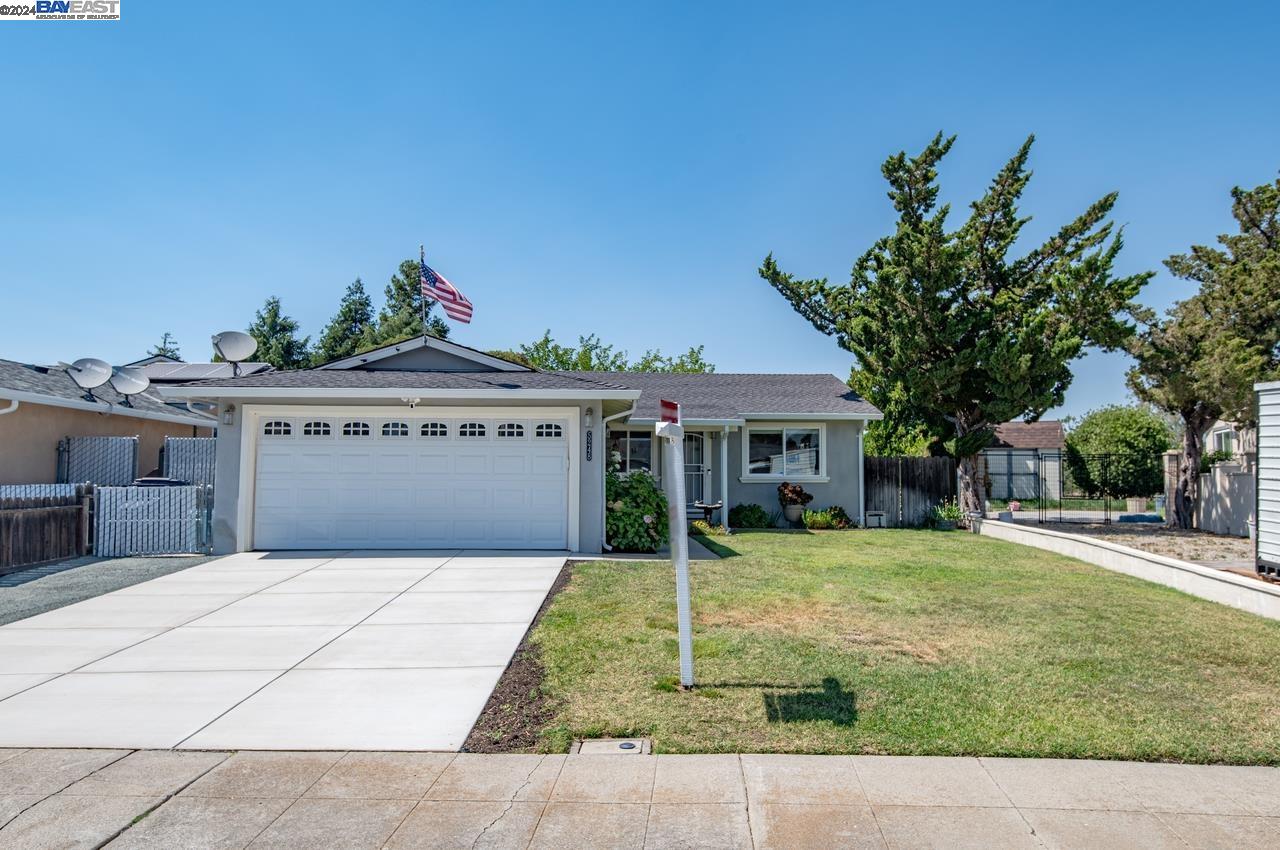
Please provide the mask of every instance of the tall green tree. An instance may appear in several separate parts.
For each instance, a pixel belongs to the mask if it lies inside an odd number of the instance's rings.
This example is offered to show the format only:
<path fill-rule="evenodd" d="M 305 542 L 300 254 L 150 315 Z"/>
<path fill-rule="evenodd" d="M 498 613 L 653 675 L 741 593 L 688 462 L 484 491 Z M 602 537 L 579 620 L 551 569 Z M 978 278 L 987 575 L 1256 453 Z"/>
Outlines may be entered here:
<path fill-rule="evenodd" d="M 365 291 L 361 278 L 357 277 L 348 287 L 341 300 L 337 312 L 322 331 L 311 354 L 313 366 L 351 356 L 359 352 L 362 344 L 374 323 L 374 313 L 371 299 Z"/>
<path fill-rule="evenodd" d="M 1194 296 L 1173 306 L 1162 318 L 1148 310 L 1140 314 L 1142 328 L 1129 347 L 1136 362 L 1127 379 L 1137 397 L 1179 417 L 1183 425 L 1178 478 L 1173 501 L 1174 520 L 1182 528 L 1191 528 L 1196 504 L 1204 432 L 1214 421 L 1224 418 L 1244 426 L 1243 435 L 1251 440 L 1257 421 L 1253 383 L 1280 377 L 1280 184 L 1279 180 L 1250 189 L 1232 189 L 1232 210 L 1239 232 L 1219 235 L 1216 247 L 1196 245 L 1187 253 L 1170 256 L 1164 264 L 1177 277 L 1197 282 L 1200 288 Z M 1246 453 L 1255 447 L 1247 443 L 1241 447 Z"/>
<path fill-rule="evenodd" d="M 967 512 L 981 510 L 981 497 L 976 483 L 977 453 L 991 441 L 991 429 L 1000 422 L 1038 415 L 1061 403 L 1072 378 L 1069 366 L 1090 345 L 1110 350 L 1123 344 L 1134 329 L 1122 316 L 1151 274 L 1116 276 L 1112 270 L 1123 241 L 1107 218 L 1118 196 L 1106 194 L 1040 246 L 1021 256 L 1009 256 L 1029 218 L 1021 215 L 1017 203 L 1030 178 L 1027 163 L 1034 137 L 1029 137 L 996 176 L 958 230 L 948 230 L 949 205 L 938 206 L 937 166 L 955 142 L 939 134 L 914 158 L 901 151 L 881 166 L 899 220 L 893 233 L 876 241 L 856 262 L 848 285 L 833 285 L 826 279 L 803 280 L 783 272 L 770 253 L 758 271 L 801 315 L 855 356 L 854 388 L 877 405 L 900 399 L 899 413 L 924 427 L 935 440 L 952 440 L 959 463 L 960 503 Z"/>
<path fill-rule="evenodd" d="M 401 262 L 385 289 L 385 304 L 379 312 L 375 323 L 369 327 L 362 340 L 361 349 L 365 350 L 423 335 L 423 300 L 421 289 L 418 260 L 410 258 Z M 426 299 L 426 333 L 439 338 L 448 338 L 449 326 L 436 313 L 437 304 L 431 299 Z"/>
<path fill-rule="evenodd" d="M 1066 436 L 1065 462 L 1073 480 L 1087 493 L 1115 498 L 1148 497 L 1160 492 L 1163 487 L 1163 454 L 1170 448 L 1172 436 L 1168 422 L 1148 405 L 1110 405 L 1091 411 L 1080 420 Z"/>
<path fill-rule="evenodd" d="M 605 344 L 595 333 L 579 337 L 577 346 L 558 344 L 547 329 L 542 337 L 528 344 L 522 344 L 517 352 L 490 352 L 490 353 L 537 369 L 571 371 L 615 371 L 693 373 L 715 372 L 715 366 L 705 359 L 703 346 L 691 347 L 684 353 L 674 357 L 665 356 L 657 349 L 647 350 L 638 360 L 630 361 L 627 352 L 618 350 L 612 344 Z"/>
<path fill-rule="evenodd" d="M 166 331 L 163 334 L 160 342 L 155 345 L 147 352 L 147 356 L 161 356 L 170 358 L 174 360 L 181 360 L 179 348 L 171 333 Z"/>
<path fill-rule="evenodd" d="M 247 331 L 257 342 L 258 346 L 254 356 L 256 360 L 268 363 L 278 369 L 285 370 L 305 368 L 311 362 L 308 350 L 310 337 L 298 337 L 299 323 L 282 312 L 280 298 L 271 295 L 257 312 Z"/>

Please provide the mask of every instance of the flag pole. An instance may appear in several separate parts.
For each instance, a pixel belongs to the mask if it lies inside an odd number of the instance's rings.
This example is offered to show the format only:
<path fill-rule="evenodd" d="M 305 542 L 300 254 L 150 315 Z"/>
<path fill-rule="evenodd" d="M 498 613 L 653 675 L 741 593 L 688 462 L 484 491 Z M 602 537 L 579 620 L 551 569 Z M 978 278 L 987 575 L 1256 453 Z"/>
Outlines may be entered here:
<path fill-rule="evenodd" d="M 422 328 L 423 339 L 425 344 L 427 340 L 427 327 L 426 316 L 427 312 L 426 303 L 426 296 L 422 289 L 421 269 L 425 262 L 425 245 L 420 243 L 420 257 L 419 280 L 418 286 L 419 290 Z"/>

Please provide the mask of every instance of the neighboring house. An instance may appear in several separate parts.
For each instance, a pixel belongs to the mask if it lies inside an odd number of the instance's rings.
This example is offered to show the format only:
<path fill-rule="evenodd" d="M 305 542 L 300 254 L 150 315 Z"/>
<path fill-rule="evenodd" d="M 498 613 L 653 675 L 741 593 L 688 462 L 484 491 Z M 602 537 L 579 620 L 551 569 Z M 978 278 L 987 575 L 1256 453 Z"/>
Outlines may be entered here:
<path fill-rule="evenodd" d="M 980 470 L 987 498 L 1003 501 L 1036 499 L 1042 496 L 1042 477 L 1047 485 L 1043 495 L 1049 498 L 1056 498 L 1060 488 L 1059 473 L 1062 452 L 1065 447 L 1065 429 L 1060 421 L 1013 422 L 997 424 L 991 445 L 980 454 Z"/>
<path fill-rule="evenodd" d="M 0 359 L 0 484 L 54 483 L 57 479 L 58 442 L 68 436 L 138 436 L 139 474 L 145 474 L 156 465 L 165 436 L 210 436 L 213 432 L 214 419 L 160 399 L 153 388 L 130 398 L 130 406 L 123 405 L 125 398 L 114 391 L 109 383 L 93 390 L 91 400 L 62 369 Z"/>
<path fill-rule="evenodd" d="M 308 370 L 266 373 L 160 389 L 167 398 L 218 404 L 219 421 L 213 533 L 216 553 L 257 549 L 395 548 L 475 548 L 601 551 L 603 546 L 604 478 L 610 454 L 618 452 L 624 470 L 660 469 L 661 449 L 652 437 L 661 398 L 682 403 L 690 500 L 727 498 L 726 507 L 749 501 L 773 508 L 778 482 L 800 481 L 820 505 L 840 504 L 856 517 L 862 509 L 862 435 L 867 421 L 881 418 L 880 412 L 832 375 L 647 374 L 537 371 L 446 340 L 427 338 L 395 344 Z"/>
<path fill-rule="evenodd" d="M 1218 420 L 1206 429 L 1202 437 L 1202 449 L 1204 453 L 1227 453 L 1233 458 L 1243 462 L 1246 467 L 1252 464 L 1252 456 L 1257 450 L 1257 436 L 1256 429 L 1228 421 Z"/>

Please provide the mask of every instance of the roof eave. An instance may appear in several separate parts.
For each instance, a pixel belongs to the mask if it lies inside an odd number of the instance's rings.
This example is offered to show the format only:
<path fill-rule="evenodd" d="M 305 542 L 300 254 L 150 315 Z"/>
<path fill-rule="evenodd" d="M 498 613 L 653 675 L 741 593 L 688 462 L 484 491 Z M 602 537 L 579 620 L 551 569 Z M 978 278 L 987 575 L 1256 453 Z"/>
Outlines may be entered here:
<path fill-rule="evenodd" d="M 126 406 L 104 400 L 93 402 L 82 399 L 75 399 L 0 388 L 0 398 L 6 399 L 23 403 L 108 414 L 179 424 L 186 424 L 202 427 L 212 427 L 217 424 L 214 418 L 176 413 L 167 413 Z"/>
<path fill-rule="evenodd" d="M 159 387 L 159 392 L 166 397 L 178 399 L 216 399 L 220 398 L 271 399 L 289 398 L 294 399 L 326 398 L 346 400 L 416 398 L 420 400 L 477 399 L 505 400 L 521 398 L 529 399 L 584 400 L 609 399 L 632 400 L 639 399 L 640 391 L 627 389 L 548 388 L 516 388 L 512 389 L 490 388 L 464 389 L 397 387 L 367 388 L 263 387 L 223 386 L 187 386 Z"/>
<path fill-rule="evenodd" d="M 741 414 L 742 418 L 748 420 L 772 420 L 776 421 L 815 420 L 879 421 L 884 419 L 883 413 L 875 411 L 871 412 L 757 412 Z"/>

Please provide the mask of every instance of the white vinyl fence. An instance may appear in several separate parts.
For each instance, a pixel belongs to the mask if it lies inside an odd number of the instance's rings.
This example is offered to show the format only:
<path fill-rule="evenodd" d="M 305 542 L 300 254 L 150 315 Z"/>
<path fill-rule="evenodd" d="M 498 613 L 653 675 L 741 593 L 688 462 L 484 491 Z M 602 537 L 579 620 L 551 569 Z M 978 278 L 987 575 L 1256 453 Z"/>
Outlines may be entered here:
<path fill-rule="evenodd" d="M 95 492 L 95 543 L 94 554 L 100 557 L 186 553 L 203 553 L 209 551 L 209 513 L 212 503 L 212 488 L 206 486 L 146 487 L 98 487 Z"/>
<path fill-rule="evenodd" d="M 163 476 L 196 485 L 212 485 L 214 481 L 216 438 L 210 437 L 166 437 L 163 450 Z"/>

